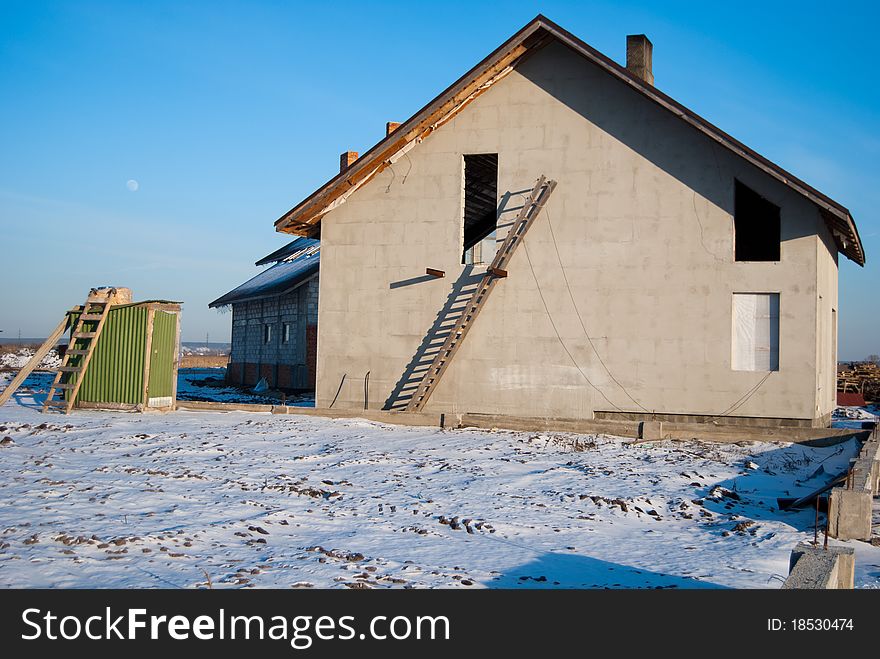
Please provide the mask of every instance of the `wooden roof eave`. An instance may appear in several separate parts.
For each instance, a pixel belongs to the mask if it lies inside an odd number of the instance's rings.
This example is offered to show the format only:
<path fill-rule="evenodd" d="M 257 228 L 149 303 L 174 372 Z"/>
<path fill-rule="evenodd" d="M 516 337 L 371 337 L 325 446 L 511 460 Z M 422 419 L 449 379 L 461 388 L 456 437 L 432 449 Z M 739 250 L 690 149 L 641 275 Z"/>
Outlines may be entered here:
<path fill-rule="evenodd" d="M 333 204 L 365 183 L 391 163 L 398 152 L 430 134 L 438 121 L 444 123 L 467 105 L 481 86 L 506 69 L 514 67 L 529 51 L 538 50 L 552 38 L 560 41 L 709 137 L 767 174 L 800 193 L 818 206 L 824 217 L 832 216 L 846 225 L 845 233 L 851 242 L 840 251 L 859 265 L 865 265 L 865 255 L 855 222 L 847 209 L 800 179 L 764 157 L 643 80 L 548 19 L 539 15 L 391 134 L 378 143 L 346 170 L 336 176 L 275 222 L 276 231 L 311 236 L 318 234 L 317 225 L 324 214 L 334 208 Z"/>
<path fill-rule="evenodd" d="M 387 137 L 379 142 L 347 169 L 336 176 L 275 222 L 276 231 L 304 235 L 314 230 L 313 224 L 342 196 L 363 184 L 391 164 L 399 152 L 428 135 L 459 112 L 500 75 L 504 75 L 528 51 L 543 45 L 543 38 L 528 39 L 543 28 L 540 22 L 533 21 L 467 73 Z"/>

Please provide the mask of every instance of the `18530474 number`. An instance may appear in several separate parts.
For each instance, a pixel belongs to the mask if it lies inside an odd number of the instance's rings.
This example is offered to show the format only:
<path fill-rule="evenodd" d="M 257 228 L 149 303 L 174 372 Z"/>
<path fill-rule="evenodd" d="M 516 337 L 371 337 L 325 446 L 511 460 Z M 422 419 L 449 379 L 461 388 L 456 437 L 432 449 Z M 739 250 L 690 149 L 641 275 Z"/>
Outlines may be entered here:
<path fill-rule="evenodd" d="M 793 618 L 785 620 L 777 618 L 768 619 L 768 631 L 852 631 L 854 628 L 853 620 L 848 618 Z"/>

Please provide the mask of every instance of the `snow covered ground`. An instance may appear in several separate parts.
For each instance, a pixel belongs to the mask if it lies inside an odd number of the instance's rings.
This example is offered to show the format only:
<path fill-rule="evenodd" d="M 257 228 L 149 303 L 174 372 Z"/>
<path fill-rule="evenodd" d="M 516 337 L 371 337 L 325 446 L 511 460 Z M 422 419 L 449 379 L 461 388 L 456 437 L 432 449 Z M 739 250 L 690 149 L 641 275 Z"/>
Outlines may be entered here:
<path fill-rule="evenodd" d="M 616 588 L 779 587 L 787 573 L 789 552 L 799 540 L 812 540 L 814 511 L 779 512 L 775 497 L 805 494 L 842 469 L 856 449 L 854 441 L 824 449 L 782 444 L 715 445 L 678 442 L 631 444 L 629 440 L 605 436 L 396 427 L 355 419 L 339 420 L 271 414 L 189 412 L 138 414 L 80 411 L 68 416 L 39 414 L 42 395 L 24 391 L 0 411 L 0 587 L 206 587 L 397 587 L 612 587 Z M 880 587 L 880 548 L 856 541 L 858 587 Z M 40 387 L 40 379 L 29 381 L 31 391 Z"/>
<path fill-rule="evenodd" d="M 34 355 L 37 350 L 30 348 L 22 348 L 14 352 L 6 352 L 0 353 L 0 368 L 22 369 Z M 51 369 L 56 368 L 61 365 L 61 359 L 59 358 L 56 350 L 53 349 L 40 361 L 39 368 L 44 369 Z"/>
<path fill-rule="evenodd" d="M 833 427 L 842 428 L 849 428 L 860 429 L 864 427 L 863 422 L 877 422 L 880 418 L 880 408 L 876 405 L 870 405 L 866 407 L 854 406 L 839 406 L 833 411 L 832 423 Z"/>
<path fill-rule="evenodd" d="M 228 386 L 217 386 L 224 380 L 226 368 L 188 368 L 179 370 L 178 385 L 178 400 L 225 402 L 229 403 L 280 404 L 280 399 L 276 396 L 266 395 L 255 393 L 250 389 Z M 314 407 L 314 394 L 308 394 L 297 396 L 291 396 L 286 401 L 288 405 Z M 212 381 L 212 384 L 205 384 Z"/>

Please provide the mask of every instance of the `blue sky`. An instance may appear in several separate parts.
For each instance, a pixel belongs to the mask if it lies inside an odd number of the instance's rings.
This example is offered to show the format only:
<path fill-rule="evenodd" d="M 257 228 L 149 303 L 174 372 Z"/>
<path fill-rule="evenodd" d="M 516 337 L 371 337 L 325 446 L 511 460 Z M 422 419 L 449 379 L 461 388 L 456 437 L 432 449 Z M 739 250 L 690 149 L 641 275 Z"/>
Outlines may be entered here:
<path fill-rule="evenodd" d="M 656 86 L 851 209 L 860 229 L 869 262 L 864 270 L 841 258 L 840 358 L 855 359 L 880 350 L 878 295 L 880 285 L 880 101 L 873 30 L 880 20 L 877 3 L 763 2 L 448 2 L 442 3 L 392 2 L 11 2 L 0 0 L 0 245 L 4 279 L 0 292 L 0 337 L 45 336 L 68 306 L 80 302 L 89 287 L 102 284 L 129 285 L 137 298 L 171 298 L 185 301 L 183 340 L 229 340 L 231 316 L 207 309 L 207 303 L 258 272 L 252 262 L 286 242 L 271 226 L 274 220 L 336 172 L 340 151 L 364 151 L 383 135 L 385 121 L 406 118 L 540 12 L 618 61 L 624 59 L 626 33 L 644 32 L 653 40 Z"/>

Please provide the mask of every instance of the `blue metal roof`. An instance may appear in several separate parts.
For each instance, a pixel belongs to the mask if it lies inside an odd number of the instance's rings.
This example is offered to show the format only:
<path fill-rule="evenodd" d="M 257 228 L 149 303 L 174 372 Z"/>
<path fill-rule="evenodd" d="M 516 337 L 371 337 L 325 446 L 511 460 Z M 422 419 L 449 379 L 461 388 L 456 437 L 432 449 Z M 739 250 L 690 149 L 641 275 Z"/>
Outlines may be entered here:
<path fill-rule="evenodd" d="M 281 249 L 286 249 L 296 244 L 297 249 L 293 250 L 282 260 L 209 304 L 209 308 L 223 307 L 234 302 L 280 295 L 297 287 L 319 271 L 320 245 L 318 239 L 300 238 Z M 267 262 L 268 256 L 260 262 Z M 270 257 L 280 252 L 279 250 Z"/>
<path fill-rule="evenodd" d="M 255 265 L 259 266 L 271 263 L 275 263 L 281 261 L 305 248 L 309 247 L 318 242 L 317 240 L 302 237 L 298 237 L 277 250 L 257 261 Z"/>

